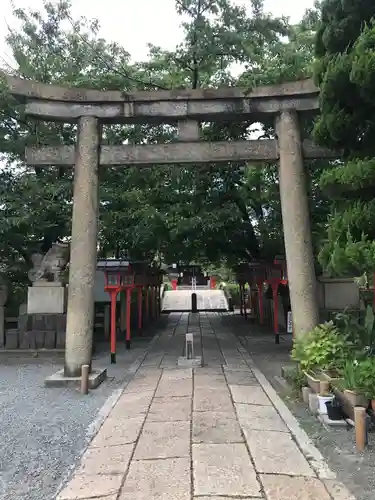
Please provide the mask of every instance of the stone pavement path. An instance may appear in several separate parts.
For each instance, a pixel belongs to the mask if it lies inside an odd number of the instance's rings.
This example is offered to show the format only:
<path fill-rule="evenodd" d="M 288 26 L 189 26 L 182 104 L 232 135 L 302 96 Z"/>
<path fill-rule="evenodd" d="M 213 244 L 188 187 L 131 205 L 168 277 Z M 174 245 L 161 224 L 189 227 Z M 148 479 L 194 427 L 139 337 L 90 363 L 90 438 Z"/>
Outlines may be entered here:
<path fill-rule="evenodd" d="M 58 496 L 58 500 L 94 499 L 109 500 L 217 500 L 242 499 L 293 500 L 355 500 L 343 486 L 338 483 L 284 404 L 272 389 L 231 332 L 222 326 L 220 314 L 209 313 L 199 315 L 171 314 L 166 328 L 153 344 L 144 362 L 124 391 L 87 450 L 69 482 Z M 186 330 L 194 332 L 199 353 L 203 355 L 205 367 L 193 369 L 177 368 L 177 358 L 182 354 Z"/>

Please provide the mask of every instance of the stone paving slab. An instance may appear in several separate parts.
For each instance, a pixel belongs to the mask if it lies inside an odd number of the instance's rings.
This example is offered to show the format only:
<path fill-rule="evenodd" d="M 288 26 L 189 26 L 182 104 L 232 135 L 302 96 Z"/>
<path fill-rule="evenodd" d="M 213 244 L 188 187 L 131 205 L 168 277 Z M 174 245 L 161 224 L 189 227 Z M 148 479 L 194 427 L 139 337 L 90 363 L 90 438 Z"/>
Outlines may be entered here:
<path fill-rule="evenodd" d="M 146 415 L 134 418 L 127 418 L 129 417 L 122 418 L 118 417 L 116 412 L 115 416 L 111 416 L 107 418 L 100 430 L 100 431 L 93 440 L 91 444 L 92 447 L 113 446 L 123 445 L 133 443 L 137 440 L 143 424 L 145 420 Z"/>
<path fill-rule="evenodd" d="M 273 406 L 250 405 L 239 403 L 235 403 L 235 407 L 239 421 L 243 429 L 250 430 L 274 431 L 277 432 L 289 432 L 288 428 Z"/>
<path fill-rule="evenodd" d="M 119 497 L 119 500 L 191 500 L 191 487 L 190 458 L 174 458 L 176 459 L 157 460 L 135 461 L 131 463 L 128 475 Z"/>
<path fill-rule="evenodd" d="M 193 405 L 194 411 L 228 412 L 232 412 L 234 409 L 233 405 L 228 388 L 226 387 L 223 389 L 216 388 L 216 389 L 208 387 L 210 388 L 196 388 L 194 391 L 194 398 Z"/>
<path fill-rule="evenodd" d="M 277 433 L 270 431 L 249 430 L 246 426 L 242 426 L 248 446 L 258 472 L 272 474 L 284 474 L 300 476 L 315 476 L 314 472 L 290 435 L 286 433 Z"/>
<path fill-rule="evenodd" d="M 192 385 L 192 379 L 171 380 L 165 379 L 161 379 L 157 390 L 154 397 L 166 397 L 191 396 L 193 388 Z"/>
<path fill-rule="evenodd" d="M 280 475 L 261 475 L 260 477 L 264 490 L 266 494 L 267 500 L 331 500 L 330 496 L 324 487 L 323 483 L 316 478 L 296 477 L 292 477 Z"/>
<path fill-rule="evenodd" d="M 104 446 L 99 448 L 89 447 L 83 458 L 77 473 L 90 475 L 101 474 L 107 475 L 118 474 L 124 475 L 128 467 L 134 448 L 134 444 L 126 444 L 128 445 L 110 446 Z"/>
<path fill-rule="evenodd" d="M 169 326 L 154 345 L 148 362 L 160 360 L 160 364 L 142 365 L 126 388 L 84 455 L 72 478 L 60 494 L 57 500 L 232 500 L 236 498 L 246 500 L 355 500 L 339 482 L 320 479 L 298 446 L 296 431 L 291 424 L 292 414 L 278 411 L 280 405 L 254 368 L 255 375 L 245 360 L 249 361 L 249 356 L 236 347 L 236 339 L 230 332 L 221 330 L 217 336 L 212 324 L 220 324 L 220 315 L 193 315 L 193 324 L 187 322 L 187 315 L 179 315 L 180 322 L 171 314 Z M 180 357 L 185 331 L 199 330 L 198 318 L 203 319 L 202 342 L 206 366 L 192 369 L 173 367 L 173 356 Z"/>
<path fill-rule="evenodd" d="M 232 394 L 233 400 L 236 403 L 242 403 L 256 405 L 272 405 L 270 400 L 260 386 L 229 385 L 230 390 Z"/>
<path fill-rule="evenodd" d="M 192 402 L 192 398 L 188 396 L 177 397 L 155 398 L 151 405 L 148 416 L 148 422 L 184 421 L 191 421 Z"/>
<path fill-rule="evenodd" d="M 190 422 L 182 422 L 146 422 L 141 434 L 135 450 L 134 460 L 149 459 L 166 458 L 179 457 L 190 457 Z"/>
<path fill-rule="evenodd" d="M 81 500 L 96 496 L 97 497 L 103 496 L 116 495 L 120 489 L 123 477 L 120 474 L 104 475 L 75 474 L 65 489 L 58 495 L 57 500 Z"/>
<path fill-rule="evenodd" d="M 194 443 L 231 443 L 242 442 L 244 441 L 240 427 L 234 413 L 216 412 L 194 412 L 193 417 L 193 433 L 192 438 Z"/>
<path fill-rule="evenodd" d="M 192 449 L 193 457 L 194 491 L 194 495 L 219 495 L 242 496 L 259 496 L 260 492 L 260 487 L 245 444 L 236 444 L 194 444 Z"/>

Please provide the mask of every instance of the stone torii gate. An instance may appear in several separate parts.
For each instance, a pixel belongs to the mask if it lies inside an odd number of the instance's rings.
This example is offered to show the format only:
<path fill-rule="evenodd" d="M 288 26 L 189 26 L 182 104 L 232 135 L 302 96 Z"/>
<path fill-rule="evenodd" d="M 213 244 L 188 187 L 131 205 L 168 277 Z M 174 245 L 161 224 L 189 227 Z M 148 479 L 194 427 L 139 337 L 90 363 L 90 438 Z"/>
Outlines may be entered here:
<path fill-rule="evenodd" d="M 287 263 L 294 327 L 297 334 L 309 330 L 319 322 L 311 233 L 303 158 L 332 158 L 331 153 L 307 141 L 302 143 L 298 121 L 298 114 L 315 112 L 318 108 L 318 90 L 310 80 L 256 88 L 251 93 L 235 88 L 132 92 L 104 91 L 48 85 L 9 76 L 7 81 L 11 95 L 26 104 L 26 114 L 47 121 L 78 122 L 76 146 L 63 146 L 26 149 L 26 163 L 35 166 L 74 166 L 74 181 L 71 250 L 67 318 L 65 366 L 64 373 L 67 377 L 80 376 L 82 365 L 91 364 L 94 305 L 93 291 L 97 257 L 98 169 L 108 166 L 236 162 L 279 162 L 279 182 Z M 146 145 L 101 146 L 101 125 L 109 123 L 124 124 L 144 123 L 153 124 L 178 124 L 178 137 L 175 143 Z M 274 118 L 277 140 L 255 140 L 232 142 L 200 142 L 200 122 L 261 120 L 266 116 Z"/>

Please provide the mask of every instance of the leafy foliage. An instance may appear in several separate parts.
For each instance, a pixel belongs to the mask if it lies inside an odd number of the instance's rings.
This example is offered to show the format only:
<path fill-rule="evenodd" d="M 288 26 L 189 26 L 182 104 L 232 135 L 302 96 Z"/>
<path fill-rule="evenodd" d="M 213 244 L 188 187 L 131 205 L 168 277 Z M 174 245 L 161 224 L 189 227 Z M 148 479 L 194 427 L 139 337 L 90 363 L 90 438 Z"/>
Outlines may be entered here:
<path fill-rule="evenodd" d="M 328 274 L 356 275 L 375 270 L 375 257 L 373 241 L 375 222 L 375 207 L 373 200 L 375 143 L 373 139 L 375 131 L 375 26 L 372 20 L 375 14 L 375 4 L 369 0 L 352 1 L 354 0 L 323 0 L 321 10 L 321 20 L 316 38 L 316 49 L 315 77 L 321 91 L 320 98 L 321 113 L 316 121 L 314 131 L 315 138 L 320 144 L 342 152 L 343 162 L 323 172 L 320 181 L 320 186 L 333 200 L 331 215 L 326 226 L 327 238 L 320 252 L 319 259 Z"/>
<path fill-rule="evenodd" d="M 343 364 L 349 352 L 351 346 L 346 337 L 341 333 L 332 321 L 319 325 L 309 332 L 302 336 L 298 336 L 294 343 L 292 354 L 292 358 L 300 363 L 301 369 L 307 371 L 318 369 L 323 369 L 330 370 L 340 368 Z"/>

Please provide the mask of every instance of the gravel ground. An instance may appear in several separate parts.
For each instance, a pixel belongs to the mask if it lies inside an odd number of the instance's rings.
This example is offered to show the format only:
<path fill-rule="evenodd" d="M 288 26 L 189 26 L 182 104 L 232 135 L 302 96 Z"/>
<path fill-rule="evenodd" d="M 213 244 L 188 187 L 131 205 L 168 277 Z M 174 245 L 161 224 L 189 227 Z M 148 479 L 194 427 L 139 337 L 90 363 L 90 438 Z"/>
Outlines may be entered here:
<path fill-rule="evenodd" d="M 370 432 L 369 437 L 369 445 L 364 453 L 357 453 L 355 447 L 355 437 L 353 428 L 340 428 L 324 427 L 309 411 L 304 403 L 297 400 L 291 393 L 291 389 L 281 377 L 281 367 L 290 362 L 290 356 L 291 340 L 289 336 L 282 338 L 280 345 L 275 345 L 274 337 L 265 331 L 253 326 L 249 322 L 245 323 L 244 318 L 233 316 L 222 319 L 233 327 L 235 332 L 242 341 L 256 364 L 286 403 L 301 425 L 325 458 L 331 469 L 336 473 L 339 480 L 345 484 L 357 500 L 375 500 L 375 432 Z"/>
<path fill-rule="evenodd" d="M 99 411 L 109 397 L 131 376 L 125 371 L 135 359 L 144 353 L 147 343 L 147 339 L 133 344 L 131 351 L 120 350 L 117 365 L 108 365 L 108 356 L 98 355 L 94 365 L 108 367 L 108 380 L 97 389 L 86 396 L 73 389 L 57 388 L 46 389 L 43 384 L 45 378 L 61 368 L 61 364 L 46 361 L 11 359 L 6 365 L 2 358 L 0 368 L 0 500 L 53 500 L 59 486 L 79 458 L 89 440 L 88 429 L 97 417 Z"/>

